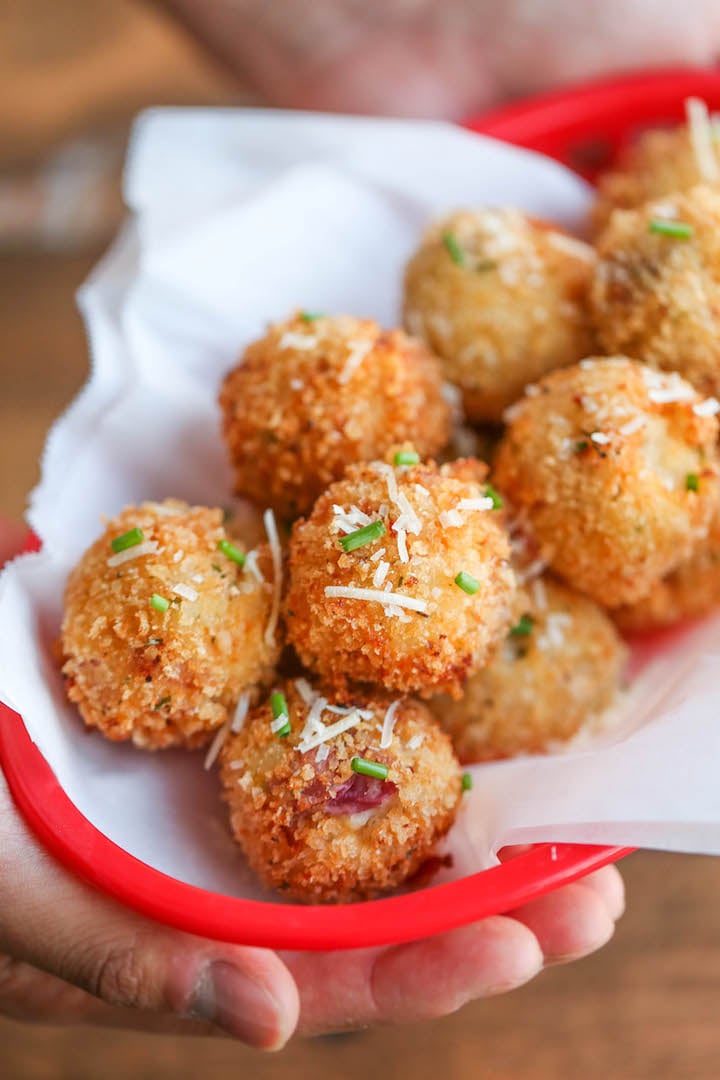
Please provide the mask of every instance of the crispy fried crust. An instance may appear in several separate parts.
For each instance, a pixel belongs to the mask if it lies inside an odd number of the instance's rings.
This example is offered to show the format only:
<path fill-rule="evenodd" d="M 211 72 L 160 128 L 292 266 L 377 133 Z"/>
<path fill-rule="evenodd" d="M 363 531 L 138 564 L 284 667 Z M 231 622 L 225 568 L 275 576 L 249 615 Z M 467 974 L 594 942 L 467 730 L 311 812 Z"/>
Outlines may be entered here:
<path fill-rule="evenodd" d="M 671 130 L 650 130 L 643 133 L 637 141 L 624 152 L 616 168 L 600 176 L 597 183 L 597 199 L 591 212 L 591 223 L 595 233 L 600 233 L 608 223 L 613 210 L 635 209 L 647 201 L 661 199 L 676 192 L 683 192 L 704 182 L 690 140 L 687 127 L 683 125 Z"/>
<path fill-rule="evenodd" d="M 637 210 L 616 212 L 598 242 L 599 259 L 591 291 L 591 310 L 600 350 L 608 354 L 623 353 L 664 370 L 679 372 L 703 394 L 720 395 L 720 192 L 704 187 L 641 205 Z M 694 231 L 689 239 L 678 239 L 650 232 L 650 223 L 657 219 L 670 219 L 688 224 Z"/>
<path fill-rule="evenodd" d="M 292 680 L 281 685 L 288 704 L 292 733 L 284 738 L 271 731 L 272 712 L 267 702 L 254 709 L 241 732 L 227 740 L 221 755 L 221 776 L 234 836 L 262 881 L 303 902 L 342 902 L 369 898 L 403 883 L 422 865 L 455 819 L 461 793 L 460 770 L 448 738 L 421 704 L 406 698 L 398 705 L 391 747 L 379 748 L 383 718 L 391 699 L 374 694 L 362 702 L 374 715 L 327 743 L 328 757 L 319 761 L 317 748 L 300 753 L 298 744 L 309 710 Z M 355 776 L 350 763 L 356 755 L 389 767 L 377 808 L 348 814 L 327 810 Z M 323 714 L 325 724 L 338 720 L 338 715 Z"/>
<path fill-rule="evenodd" d="M 225 537 L 221 511 L 170 501 L 127 508 L 108 523 L 104 535 L 89 548 L 68 578 L 61 642 L 68 696 L 77 705 L 86 724 L 113 740 L 128 740 L 145 749 L 202 745 L 233 711 L 241 693 L 271 679 L 280 645 L 270 646 L 264 640 L 272 599 L 272 565 L 266 550 L 260 549 L 259 565 L 266 580 L 262 583 L 217 550 L 218 541 Z M 139 526 L 146 541 L 157 541 L 158 550 L 113 567 L 107 564 L 112 555 L 111 539 Z M 149 602 L 154 592 L 172 602 L 165 614 L 154 610 Z M 191 601 L 172 592 L 176 584 L 192 589 L 198 596 Z"/>
<path fill-rule="evenodd" d="M 662 374 L 622 357 L 589 360 L 545 377 L 510 411 L 509 425 L 496 459 L 495 479 L 538 542 L 542 556 L 567 582 L 609 608 L 632 602 L 647 594 L 659 579 L 677 567 L 705 537 L 718 501 L 716 441 L 719 426 L 714 416 L 700 416 L 694 411 L 701 399 L 681 377 Z M 687 477 L 697 477 L 698 490 L 689 490 Z"/>
<path fill-rule="evenodd" d="M 456 702 L 444 696 L 433 699 L 428 706 L 449 732 L 461 763 L 469 763 L 511 757 L 520 753 L 538 753 L 550 749 L 554 743 L 567 741 L 587 722 L 613 703 L 627 653 L 610 619 L 595 603 L 549 578 L 536 579 L 519 597 L 517 630 L 506 638 L 489 665 L 468 680 L 463 698 Z"/>
<path fill-rule="evenodd" d="M 460 211 L 432 225 L 407 267 L 405 277 L 404 322 L 409 331 L 423 338 L 443 361 L 446 378 L 461 387 L 466 415 L 474 421 L 498 421 L 506 407 L 520 396 L 525 385 L 547 371 L 577 361 L 591 349 L 585 298 L 595 262 L 592 248 L 543 223 L 533 221 L 515 210 Z M 455 262 L 444 239 L 450 233 L 462 251 L 462 266 Z"/>
<path fill-rule="evenodd" d="M 483 663 L 509 624 L 515 581 L 508 563 L 510 545 L 499 520 L 503 514 L 493 510 L 462 511 L 460 525 L 444 525 L 440 516 L 456 509 L 461 500 L 483 498 L 485 467 L 471 460 L 461 460 L 439 468 L 431 462 L 404 470 L 380 463 L 350 466 L 344 479 L 331 486 L 318 501 L 310 517 L 294 524 L 289 551 L 290 584 L 286 613 L 289 637 L 304 664 L 340 691 L 352 681 L 375 683 L 389 689 L 426 695 L 443 689 L 455 694 L 466 677 Z M 335 507 L 356 507 L 374 520 L 382 520 L 387 530 L 385 536 L 349 554 L 343 553 Z M 424 602 L 427 613 L 387 609 L 380 603 L 352 598 L 331 598 L 324 593 L 327 586 L 393 589 L 397 594 Z M 388 477 L 397 484 L 400 499 L 407 498 L 419 517 L 420 535 L 406 534 L 408 562 L 401 561 L 397 532 L 391 530 L 400 513 L 390 494 Z M 477 579 L 480 589 L 470 596 L 453 582 L 461 570 Z M 379 587 L 373 583 L 381 561 L 386 564 L 386 576 Z M 372 561 L 379 549 L 385 549 L 380 561 Z"/>
<path fill-rule="evenodd" d="M 382 457 L 392 445 L 413 439 L 422 455 L 432 456 L 443 448 L 450 436 L 450 410 L 441 393 L 442 381 L 439 362 L 424 346 L 399 330 L 383 331 L 376 322 L 344 316 L 316 318 L 309 322 L 298 316 L 270 327 L 265 337 L 247 347 L 240 364 L 227 375 L 220 394 L 224 434 L 234 468 L 236 491 L 273 508 L 290 520 L 307 511 L 326 486 L 340 477 L 349 463 Z"/>

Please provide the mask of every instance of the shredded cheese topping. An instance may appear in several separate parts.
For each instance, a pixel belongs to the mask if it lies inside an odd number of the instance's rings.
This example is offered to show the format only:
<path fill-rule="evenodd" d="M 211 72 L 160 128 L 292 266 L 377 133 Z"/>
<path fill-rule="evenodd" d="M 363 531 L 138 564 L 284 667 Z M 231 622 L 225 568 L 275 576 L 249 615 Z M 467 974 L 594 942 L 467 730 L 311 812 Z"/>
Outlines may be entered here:
<path fill-rule="evenodd" d="M 308 351 L 313 349 L 319 344 L 319 340 L 315 335 L 299 333 L 292 331 L 285 331 L 278 342 L 279 349 L 294 348 L 301 351 Z"/>
<path fill-rule="evenodd" d="M 693 406 L 693 412 L 700 417 L 707 417 L 716 415 L 720 410 L 720 401 L 713 397 L 710 397 Z"/>
<path fill-rule="evenodd" d="M 716 183 L 720 178 L 720 171 L 714 145 L 712 127 L 706 103 L 699 98 L 691 97 L 686 100 L 685 105 L 689 135 L 698 170 L 703 180 L 709 183 Z"/>
<path fill-rule="evenodd" d="M 374 342 L 365 340 L 352 343 L 350 346 L 347 361 L 338 379 L 340 384 L 345 384 L 349 382 L 357 369 L 374 347 Z"/>
<path fill-rule="evenodd" d="M 231 724 L 231 731 L 236 734 L 241 730 L 245 722 L 249 710 L 250 700 L 250 691 L 245 691 L 240 695 Z"/>
<path fill-rule="evenodd" d="M 396 720 L 398 709 L 401 703 L 401 699 L 396 699 L 388 706 L 384 717 L 380 742 L 380 748 L 385 749 L 389 748 L 392 741 L 393 731 Z"/>
<path fill-rule="evenodd" d="M 259 583 L 263 583 L 265 579 L 260 569 L 258 561 L 259 555 L 257 550 L 253 549 L 247 553 L 245 563 L 245 571 L 251 575 Z"/>
<path fill-rule="evenodd" d="M 383 584 L 391 565 L 386 560 L 381 560 L 378 565 L 373 576 L 372 583 L 374 588 L 380 588 Z"/>
<path fill-rule="evenodd" d="M 620 434 L 624 436 L 630 436 L 645 426 L 647 420 L 641 415 L 636 415 L 622 425 L 619 429 Z"/>
<path fill-rule="evenodd" d="M 324 590 L 326 596 L 332 598 L 338 598 L 355 599 L 364 601 L 380 603 L 384 606 L 392 606 L 404 608 L 421 613 L 427 613 L 427 605 L 426 601 L 407 596 L 389 591 L 376 590 L 349 586 L 326 586 Z"/>
<path fill-rule="evenodd" d="M 182 583 L 177 583 L 171 587 L 171 592 L 191 602 L 196 601 L 198 598 L 199 594 L 196 589 Z"/>
<path fill-rule="evenodd" d="M 354 727 L 364 719 L 363 711 L 356 709 L 336 722 L 327 726 L 321 725 L 321 730 L 317 730 L 312 734 L 302 738 L 297 748 L 300 752 L 305 753 L 345 732 Z"/>
<path fill-rule="evenodd" d="M 107 558 L 107 565 L 110 567 L 115 567 L 145 555 L 157 553 L 159 549 L 159 542 L 150 540 L 139 543 Z"/>
<path fill-rule="evenodd" d="M 212 766 L 217 758 L 223 746 L 231 727 L 231 719 L 228 719 L 220 728 L 217 732 L 211 743 L 204 761 L 204 769 L 209 770 Z"/>
<path fill-rule="evenodd" d="M 267 645 L 274 646 L 276 629 L 279 615 L 282 580 L 282 555 L 275 518 L 272 509 L 267 509 L 262 516 L 271 551 L 273 566 L 273 596 L 270 616 L 265 631 L 264 640 Z"/>

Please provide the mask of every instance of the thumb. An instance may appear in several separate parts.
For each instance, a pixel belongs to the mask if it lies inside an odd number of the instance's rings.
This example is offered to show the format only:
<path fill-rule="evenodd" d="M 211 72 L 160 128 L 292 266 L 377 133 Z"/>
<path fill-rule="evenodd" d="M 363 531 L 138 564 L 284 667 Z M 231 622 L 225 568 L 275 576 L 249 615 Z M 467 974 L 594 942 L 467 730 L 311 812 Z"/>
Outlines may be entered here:
<path fill-rule="evenodd" d="M 0 772 L 0 951 L 52 974 L 92 994 L 109 1004 L 206 1021 L 257 1048 L 276 1049 L 285 1044 L 297 1023 L 299 1003 L 294 980 L 278 956 L 267 950 L 227 945 L 171 931 L 125 909 L 70 876 L 43 851 L 17 815 Z"/>

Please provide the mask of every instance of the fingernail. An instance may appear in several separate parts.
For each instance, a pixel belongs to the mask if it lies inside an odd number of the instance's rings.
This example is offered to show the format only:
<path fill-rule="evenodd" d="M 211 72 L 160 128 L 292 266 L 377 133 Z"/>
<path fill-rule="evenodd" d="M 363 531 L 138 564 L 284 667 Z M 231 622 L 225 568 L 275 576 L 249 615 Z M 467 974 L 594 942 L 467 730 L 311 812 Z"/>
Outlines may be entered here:
<path fill-rule="evenodd" d="M 189 1017 L 215 1024 L 253 1047 L 260 1049 L 278 1049 L 287 1039 L 283 1035 L 284 1026 L 278 1003 L 265 987 L 228 962 L 214 961 L 204 968 L 195 985 L 190 1002 Z"/>

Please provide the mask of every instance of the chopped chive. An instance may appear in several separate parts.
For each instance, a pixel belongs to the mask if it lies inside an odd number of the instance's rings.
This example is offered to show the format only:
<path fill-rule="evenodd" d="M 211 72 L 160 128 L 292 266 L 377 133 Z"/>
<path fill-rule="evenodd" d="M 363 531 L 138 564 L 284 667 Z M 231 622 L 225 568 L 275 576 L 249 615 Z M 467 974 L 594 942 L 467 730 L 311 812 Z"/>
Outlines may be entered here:
<path fill-rule="evenodd" d="M 287 701 L 283 692 L 275 691 L 270 695 L 270 703 L 273 721 L 276 722 L 284 718 L 286 723 L 274 728 L 275 733 L 278 737 L 283 738 L 290 734 L 291 730 Z"/>
<path fill-rule="evenodd" d="M 169 695 L 158 700 L 154 707 L 154 711 L 156 711 L 163 707 L 168 706 L 171 702 L 171 696 Z"/>
<path fill-rule="evenodd" d="M 246 555 L 238 548 L 227 539 L 220 539 L 217 544 L 217 549 L 228 558 L 236 563 L 241 567 L 245 566 L 246 559 Z"/>
<path fill-rule="evenodd" d="M 352 758 L 351 763 L 351 767 L 354 772 L 363 775 L 382 780 L 387 778 L 389 769 L 387 765 L 369 760 L 357 756 Z"/>
<path fill-rule="evenodd" d="M 420 460 L 420 457 L 418 453 L 410 451 L 400 451 L 394 455 L 393 462 L 395 466 L 410 466 L 418 464 Z"/>
<path fill-rule="evenodd" d="M 283 738 L 290 734 L 291 730 L 291 726 L 288 720 L 282 727 L 278 729 L 276 733 L 279 738 Z"/>
<path fill-rule="evenodd" d="M 589 448 L 590 444 L 587 440 L 578 440 L 574 445 L 574 453 L 581 453 L 585 451 Z"/>
<path fill-rule="evenodd" d="M 648 231 L 652 233 L 662 235 L 676 239 L 690 239 L 693 234 L 693 226 L 687 223 L 676 221 L 671 221 L 660 219 L 654 219 L 649 222 Z"/>
<path fill-rule="evenodd" d="M 323 317 L 321 313 L 312 312 L 308 311 L 299 311 L 299 317 L 302 321 L 309 322 L 315 321 L 319 318 Z"/>
<path fill-rule="evenodd" d="M 491 484 L 486 484 L 484 490 L 485 496 L 491 499 L 493 504 L 493 509 L 497 510 L 502 508 L 504 504 L 502 497 Z"/>
<path fill-rule="evenodd" d="M 115 553 L 119 553 L 139 544 L 144 540 L 144 534 L 142 528 L 136 527 L 112 539 L 111 544 L 112 549 Z"/>
<path fill-rule="evenodd" d="M 696 474 L 690 473 L 686 475 L 685 482 L 686 490 L 695 492 L 699 492 L 699 476 Z"/>
<path fill-rule="evenodd" d="M 170 605 L 170 601 L 166 598 L 158 594 L 154 593 L 151 597 L 150 602 L 151 607 L 159 612 L 163 613 L 167 611 Z"/>
<path fill-rule="evenodd" d="M 341 537 L 339 541 L 344 551 L 349 553 L 370 543 L 378 539 L 386 533 L 386 529 L 384 523 L 380 521 L 375 521 L 345 536 Z"/>
<path fill-rule="evenodd" d="M 471 773 L 466 772 L 462 774 L 461 781 L 461 790 L 464 792 L 470 791 L 473 786 L 473 779 Z"/>
<path fill-rule="evenodd" d="M 527 614 L 523 614 L 517 623 L 511 628 L 510 632 L 511 636 L 522 637 L 530 635 L 534 627 L 534 622 L 533 617 Z"/>
<path fill-rule="evenodd" d="M 459 586 L 463 591 L 469 595 L 474 595 L 480 589 L 480 582 L 468 573 L 462 570 L 454 579 L 455 584 Z"/>
<path fill-rule="evenodd" d="M 445 232 L 442 237 L 443 242 L 453 261 L 459 266 L 463 266 L 465 262 L 465 256 L 462 248 L 455 235 L 451 232 Z"/>

